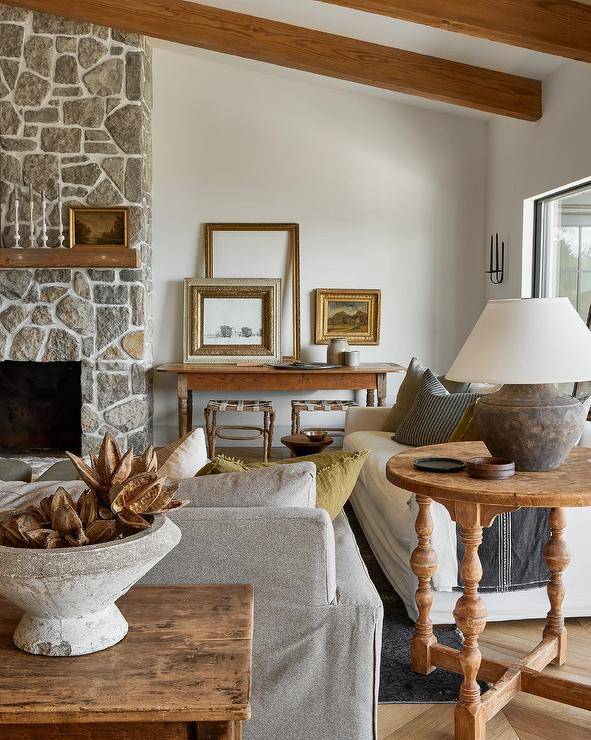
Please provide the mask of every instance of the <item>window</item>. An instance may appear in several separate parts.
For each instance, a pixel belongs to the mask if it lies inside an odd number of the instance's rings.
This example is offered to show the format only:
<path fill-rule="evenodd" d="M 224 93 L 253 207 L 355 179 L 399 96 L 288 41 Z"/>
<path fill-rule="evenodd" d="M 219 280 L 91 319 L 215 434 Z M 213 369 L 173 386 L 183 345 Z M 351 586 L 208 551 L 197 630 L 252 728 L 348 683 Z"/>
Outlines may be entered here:
<path fill-rule="evenodd" d="M 536 236 L 534 262 L 534 297 L 568 297 L 584 320 L 588 321 L 591 305 L 591 185 L 576 188 L 536 201 Z"/>

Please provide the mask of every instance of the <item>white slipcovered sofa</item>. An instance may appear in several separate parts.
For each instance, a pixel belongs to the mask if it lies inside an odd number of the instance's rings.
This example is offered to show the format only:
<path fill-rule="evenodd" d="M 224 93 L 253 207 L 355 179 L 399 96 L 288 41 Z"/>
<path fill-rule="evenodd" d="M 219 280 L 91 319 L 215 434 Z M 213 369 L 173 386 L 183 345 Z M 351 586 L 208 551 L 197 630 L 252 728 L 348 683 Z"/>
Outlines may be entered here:
<path fill-rule="evenodd" d="M 381 431 L 387 419 L 390 408 L 351 408 L 347 411 L 344 449 L 352 451 L 371 449 L 371 455 L 367 458 L 350 500 L 356 515 L 372 549 L 389 581 L 403 600 L 410 618 L 416 619 L 417 611 L 414 598 L 417 582 L 410 566 L 410 556 L 417 542 L 414 526 L 417 509 L 414 495 L 389 483 L 385 473 L 386 463 L 392 456 L 409 448 L 392 440 L 392 432 Z M 438 570 L 433 579 L 434 597 L 431 618 L 434 624 L 448 624 L 453 622 L 452 612 L 457 600 L 458 570 L 456 526 L 443 506 L 434 502 L 431 507 L 434 524 L 432 543 L 438 558 Z M 591 590 L 588 585 L 591 568 L 591 549 L 588 542 L 591 529 L 591 509 L 567 509 L 567 526 L 565 537 L 572 554 L 572 561 L 564 577 L 566 588 L 564 611 L 566 616 L 591 616 Z M 549 606 L 545 587 L 517 591 L 481 594 L 487 606 L 489 620 L 497 621 L 546 617 Z M 587 422 L 580 445 L 591 447 L 591 423 Z"/>

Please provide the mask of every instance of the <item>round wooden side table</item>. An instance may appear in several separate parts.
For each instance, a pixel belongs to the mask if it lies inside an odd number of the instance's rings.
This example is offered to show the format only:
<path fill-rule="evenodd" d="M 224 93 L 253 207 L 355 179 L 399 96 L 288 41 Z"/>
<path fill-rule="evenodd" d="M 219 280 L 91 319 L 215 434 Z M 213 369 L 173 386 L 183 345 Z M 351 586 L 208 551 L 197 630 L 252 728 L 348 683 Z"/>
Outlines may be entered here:
<path fill-rule="evenodd" d="M 320 453 L 327 447 L 333 443 L 333 439 L 328 436 L 319 441 L 315 441 L 311 440 L 303 434 L 283 436 L 280 441 L 291 451 L 291 457 L 300 457 Z"/>
<path fill-rule="evenodd" d="M 489 455 L 483 443 L 471 442 L 416 448 L 393 457 L 387 463 L 387 476 L 390 482 L 415 494 L 419 510 L 415 526 L 419 543 L 411 557 L 412 568 L 419 582 L 415 598 L 419 614 L 411 644 L 411 669 L 427 676 L 436 666 L 460 674 L 464 677 L 455 711 L 455 740 L 483 740 L 486 736 L 486 723 L 520 691 L 540 696 L 574 706 L 591 709 L 591 692 L 588 685 L 541 672 L 550 662 L 561 666 L 566 660 L 567 636 L 561 609 L 565 593 L 562 577 L 571 559 L 564 537 L 566 521 L 564 508 L 591 506 L 591 449 L 576 447 L 562 467 L 552 471 L 532 473 L 520 472 L 507 480 L 482 480 L 469 477 L 467 473 L 439 474 L 416 470 L 413 465 L 415 459 L 428 456 L 450 457 L 465 460 L 471 457 Z M 478 552 L 484 527 L 490 527 L 497 515 L 526 507 L 551 509 L 549 521 L 551 533 L 543 552 L 551 576 L 547 589 L 550 605 L 541 641 L 523 660 L 513 663 L 482 659 L 477 640 L 486 627 L 486 608 L 477 591 L 483 572 Z M 460 651 L 438 644 L 429 616 L 432 603 L 431 580 L 437 569 L 437 556 L 431 545 L 433 526 L 430 509 L 432 499 L 442 504 L 461 528 L 461 539 L 465 549 L 460 572 L 465 588 L 454 609 L 454 619 L 465 638 Z M 482 697 L 477 678 L 494 684 Z"/>

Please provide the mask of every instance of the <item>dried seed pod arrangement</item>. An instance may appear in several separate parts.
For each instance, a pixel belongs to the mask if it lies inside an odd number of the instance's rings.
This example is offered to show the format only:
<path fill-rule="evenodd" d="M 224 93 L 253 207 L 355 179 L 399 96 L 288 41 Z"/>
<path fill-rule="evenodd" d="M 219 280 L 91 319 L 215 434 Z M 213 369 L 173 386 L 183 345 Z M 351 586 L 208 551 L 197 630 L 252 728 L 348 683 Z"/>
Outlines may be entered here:
<path fill-rule="evenodd" d="M 104 438 L 98 456 L 91 456 L 91 467 L 74 454 L 67 453 L 77 470 L 80 478 L 89 487 L 75 503 L 67 491 L 60 487 L 52 496 L 43 499 L 38 506 L 30 506 L 0 523 L 0 544 L 20 548 L 50 549 L 73 547 L 112 541 L 149 528 L 153 521 L 153 516 L 187 505 L 187 501 L 174 499 L 178 484 L 167 484 L 166 479 L 158 474 L 156 454 L 152 446 L 137 458 L 132 451 L 122 454 L 114 438 L 108 433 Z"/>

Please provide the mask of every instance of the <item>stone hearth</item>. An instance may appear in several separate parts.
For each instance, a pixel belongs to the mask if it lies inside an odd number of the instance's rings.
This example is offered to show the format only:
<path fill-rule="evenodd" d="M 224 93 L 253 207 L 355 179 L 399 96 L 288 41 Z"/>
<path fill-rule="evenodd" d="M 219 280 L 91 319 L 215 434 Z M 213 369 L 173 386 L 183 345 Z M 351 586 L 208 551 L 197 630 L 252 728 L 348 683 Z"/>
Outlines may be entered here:
<path fill-rule="evenodd" d="M 33 215 L 37 236 L 41 228 L 39 194 L 42 189 L 48 194 L 49 245 L 58 245 L 58 186 L 61 192 L 64 224 L 68 223 L 69 205 L 111 206 L 120 204 L 129 208 L 130 246 L 141 250 L 141 269 L 0 269 L 0 360 L 82 361 L 82 451 L 94 451 L 108 429 L 126 446 L 142 449 L 151 441 L 152 412 L 151 279 L 150 219 L 151 191 L 151 56 L 148 44 L 140 36 L 28 11 L 0 4 L 0 207 L 2 247 L 14 247 L 15 228 L 14 185 L 25 188 L 32 184 L 37 196 Z M 29 204 L 24 190 L 19 221 L 22 245 L 28 246 Z"/>

